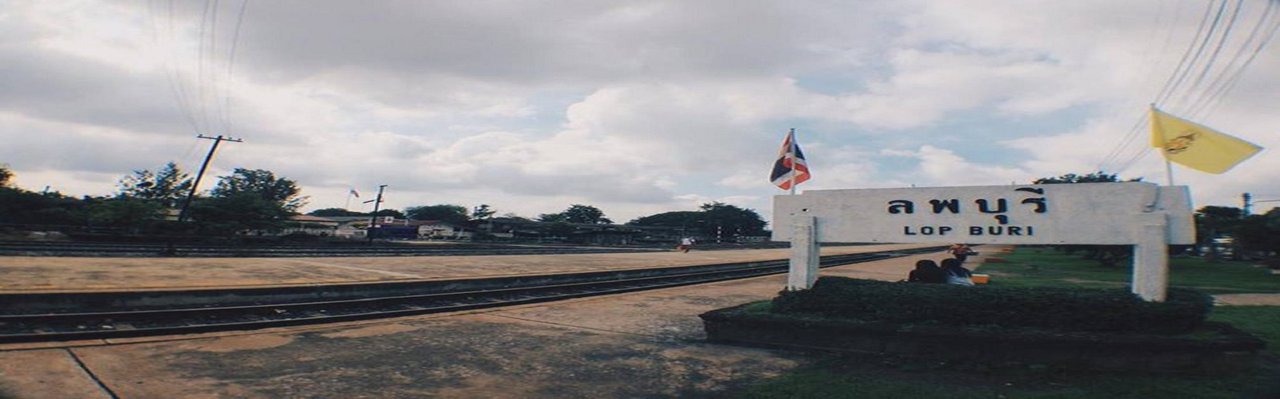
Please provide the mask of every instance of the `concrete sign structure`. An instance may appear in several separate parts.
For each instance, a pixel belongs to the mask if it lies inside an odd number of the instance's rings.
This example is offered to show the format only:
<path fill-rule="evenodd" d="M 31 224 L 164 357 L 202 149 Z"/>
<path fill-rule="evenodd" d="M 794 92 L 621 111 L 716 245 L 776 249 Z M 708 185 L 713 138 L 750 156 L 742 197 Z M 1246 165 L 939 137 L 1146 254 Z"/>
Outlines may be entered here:
<path fill-rule="evenodd" d="M 806 191 L 801 195 L 774 197 L 773 240 L 793 242 L 792 275 L 787 286 L 792 289 L 807 289 L 816 278 L 816 254 L 805 254 L 820 242 L 949 243 L 1002 244 L 1070 244 L 1135 245 L 1134 291 L 1147 300 L 1163 300 L 1167 280 L 1165 247 L 1169 244 L 1194 244 L 1194 225 L 1189 192 L 1185 186 L 1158 186 L 1147 182 L 1030 185 L 831 190 Z"/>

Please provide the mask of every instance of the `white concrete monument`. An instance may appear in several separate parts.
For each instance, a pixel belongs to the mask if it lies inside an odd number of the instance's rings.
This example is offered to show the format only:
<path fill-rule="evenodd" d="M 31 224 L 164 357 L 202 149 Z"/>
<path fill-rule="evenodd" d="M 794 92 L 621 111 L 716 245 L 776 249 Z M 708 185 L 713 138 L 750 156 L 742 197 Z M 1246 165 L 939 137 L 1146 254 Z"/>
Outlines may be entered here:
<path fill-rule="evenodd" d="M 817 277 L 818 242 L 835 242 L 1021 244 L 1071 244 L 1134 245 L 1133 291 L 1147 301 L 1164 301 L 1167 284 L 1167 244 L 1194 244 L 1194 225 L 1189 190 L 1184 186 L 1157 186 L 1151 182 L 1030 185 L 831 190 L 809 190 L 800 195 L 774 196 L 773 241 L 792 241 L 792 255 L 788 289 L 808 289 Z"/>

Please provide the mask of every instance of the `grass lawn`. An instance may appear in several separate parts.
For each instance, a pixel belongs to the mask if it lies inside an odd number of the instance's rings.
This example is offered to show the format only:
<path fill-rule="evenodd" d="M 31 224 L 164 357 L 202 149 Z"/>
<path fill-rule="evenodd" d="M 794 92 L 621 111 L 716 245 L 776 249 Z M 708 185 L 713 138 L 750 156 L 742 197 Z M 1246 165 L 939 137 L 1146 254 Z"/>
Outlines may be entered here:
<path fill-rule="evenodd" d="M 812 365 L 725 395 L 736 398 L 1121 398 L 1280 398 L 1280 318 L 1280 306 L 1218 306 L 1210 316 L 1211 320 L 1230 323 L 1267 341 L 1269 353 L 1255 373 L 1232 376 L 1133 376 L 1097 374 L 1064 374 L 1046 371 L 994 372 L 962 368 L 916 360 L 857 360 L 835 357 L 817 358 Z M 984 264 L 975 271 L 992 275 L 992 284 L 1020 286 L 1124 287 L 1131 278 L 1129 266 L 1106 269 L 1095 262 L 1043 248 L 1019 248 L 1016 252 L 1000 255 L 1006 262 Z M 1211 293 L 1280 293 L 1280 276 L 1270 275 L 1268 271 L 1242 262 L 1209 263 L 1193 258 L 1171 258 L 1171 285 L 1199 289 Z"/>
<path fill-rule="evenodd" d="M 1023 247 L 1012 253 L 993 255 L 1007 261 L 1007 263 L 987 263 L 978 267 L 976 272 L 992 275 L 992 284 L 1022 286 L 1124 287 L 1132 280 L 1132 266 L 1127 263 L 1111 268 L 1101 266 L 1097 262 L 1081 259 L 1078 255 L 1070 256 L 1046 247 Z M 1270 274 L 1268 269 L 1256 266 L 1250 262 L 1228 261 L 1209 262 L 1197 257 L 1179 256 L 1170 258 L 1170 286 L 1192 288 L 1212 294 L 1235 293 L 1280 293 L 1280 276 Z"/>

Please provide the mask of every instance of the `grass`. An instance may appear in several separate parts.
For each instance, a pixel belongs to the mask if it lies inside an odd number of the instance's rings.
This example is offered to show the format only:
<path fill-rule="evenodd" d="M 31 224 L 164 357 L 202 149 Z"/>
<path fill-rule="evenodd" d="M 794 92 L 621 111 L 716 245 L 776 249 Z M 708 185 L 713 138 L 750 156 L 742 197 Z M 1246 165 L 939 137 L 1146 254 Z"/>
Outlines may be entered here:
<path fill-rule="evenodd" d="M 729 397 L 766 399 L 779 398 L 1065 398 L 1273 398 L 1280 397 L 1280 332 L 1280 306 L 1218 306 L 1210 315 L 1210 320 L 1230 323 L 1267 341 L 1270 353 L 1254 373 L 1231 376 L 1149 376 L 1086 374 L 1064 374 L 1043 370 L 1027 370 L 1015 372 L 966 369 L 916 360 L 858 360 L 836 357 L 818 358 L 812 365 L 725 395 Z M 1015 252 L 1001 255 L 1007 262 L 983 264 L 976 271 L 992 275 L 992 284 L 1020 286 L 1123 287 L 1131 278 L 1129 267 L 1105 268 L 1094 262 L 1044 248 L 1021 248 Z M 1199 289 L 1211 293 L 1280 293 L 1280 276 L 1273 276 L 1265 269 L 1240 262 L 1208 263 L 1196 258 L 1172 258 L 1170 277 L 1172 285 Z"/>
<path fill-rule="evenodd" d="M 996 255 L 1007 263 L 987 263 L 980 266 L 975 272 L 992 275 L 992 284 L 1003 285 L 1029 286 L 1124 287 L 1132 280 L 1131 267 L 1128 263 L 1115 267 L 1104 267 L 1095 262 L 1064 254 L 1049 248 L 1039 247 L 1024 247 L 1012 253 Z M 1170 258 L 1170 286 L 1192 288 L 1212 294 L 1235 293 L 1280 293 L 1280 279 L 1270 274 L 1268 269 L 1256 266 L 1250 262 L 1228 261 L 1209 262 L 1199 257 L 1178 256 Z"/>

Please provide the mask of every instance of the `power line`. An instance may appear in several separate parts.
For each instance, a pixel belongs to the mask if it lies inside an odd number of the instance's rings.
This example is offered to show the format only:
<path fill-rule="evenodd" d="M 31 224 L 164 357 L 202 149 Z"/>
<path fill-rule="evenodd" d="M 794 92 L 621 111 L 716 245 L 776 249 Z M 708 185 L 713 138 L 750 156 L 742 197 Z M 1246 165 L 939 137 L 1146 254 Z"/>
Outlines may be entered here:
<path fill-rule="evenodd" d="M 1178 101 L 1183 104 L 1189 99 L 1190 95 L 1198 89 L 1208 74 L 1226 42 L 1230 37 L 1232 29 L 1235 25 L 1242 7 L 1243 0 L 1237 0 L 1236 5 L 1226 26 L 1223 30 L 1215 47 L 1212 53 L 1199 74 L 1192 84 L 1191 88 L 1183 92 L 1183 96 Z M 1222 5 L 1226 6 L 1227 2 L 1225 0 Z"/>

